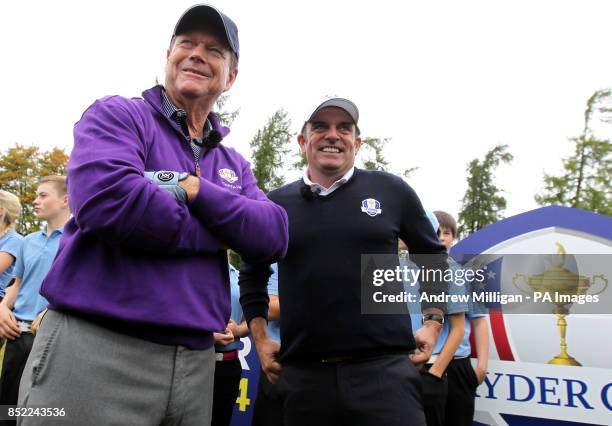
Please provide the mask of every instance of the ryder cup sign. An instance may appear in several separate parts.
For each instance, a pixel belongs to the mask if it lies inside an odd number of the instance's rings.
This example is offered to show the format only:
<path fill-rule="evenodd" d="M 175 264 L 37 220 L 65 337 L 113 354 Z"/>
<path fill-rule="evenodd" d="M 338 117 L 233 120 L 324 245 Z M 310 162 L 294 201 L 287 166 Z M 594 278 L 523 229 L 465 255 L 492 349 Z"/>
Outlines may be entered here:
<path fill-rule="evenodd" d="M 607 286 L 612 277 L 612 264 L 600 260 L 609 259 L 612 252 L 612 218 L 580 210 L 556 206 L 550 206 L 508 218 L 485 228 L 462 241 L 453 248 L 451 255 L 486 254 L 490 259 L 498 257 L 495 273 L 498 287 L 502 293 L 519 295 L 547 307 L 546 314 L 512 314 L 502 306 L 489 309 L 490 337 L 490 359 L 486 378 L 477 390 L 475 423 L 488 425 L 612 425 L 612 316 L 609 308 L 612 304 L 612 290 Z M 551 261 L 545 265 L 534 260 L 533 265 L 512 264 L 513 255 L 539 255 L 551 253 Z M 595 302 L 600 308 L 594 311 Z M 589 263 L 589 259 L 599 259 Z"/>

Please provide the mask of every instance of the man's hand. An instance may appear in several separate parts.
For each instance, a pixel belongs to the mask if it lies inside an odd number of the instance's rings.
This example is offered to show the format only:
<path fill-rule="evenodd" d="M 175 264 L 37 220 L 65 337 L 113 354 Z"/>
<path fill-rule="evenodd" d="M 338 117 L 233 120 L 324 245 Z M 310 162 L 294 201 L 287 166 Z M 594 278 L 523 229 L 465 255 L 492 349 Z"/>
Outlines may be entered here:
<path fill-rule="evenodd" d="M 178 185 L 182 182 L 187 179 L 189 175 L 186 173 L 181 173 L 173 171 L 151 171 L 147 172 L 144 172 L 144 176 L 146 177 L 163 189 L 169 192 L 175 199 L 177 201 L 184 204 L 187 203 L 188 198 L 188 194 L 185 189 Z"/>
<path fill-rule="evenodd" d="M 225 346 L 234 341 L 234 336 L 230 328 L 228 327 L 227 327 L 224 333 L 216 333 L 218 332 L 213 333 L 213 335 L 215 342 Z"/>
<path fill-rule="evenodd" d="M 179 187 L 185 191 L 187 195 L 188 202 L 193 202 L 197 195 L 200 189 L 200 179 L 197 177 L 189 175 L 186 179 L 179 181 Z"/>
<path fill-rule="evenodd" d="M 19 326 L 14 315 L 10 309 L 4 305 L 0 304 L 0 337 L 8 339 L 13 340 L 21 335 L 21 331 Z"/>
<path fill-rule="evenodd" d="M 35 335 L 38 331 L 42 322 L 42 320 L 48 309 L 44 309 L 43 311 L 39 313 L 33 322 L 32 321 L 31 328 L 32 334 Z"/>
<path fill-rule="evenodd" d="M 271 383 L 276 384 L 283 366 L 278 361 L 278 354 L 280 350 L 280 344 L 268 338 L 257 342 L 256 343 L 256 349 L 259 356 L 261 366 L 268 379 Z"/>
<path fill-rule="evenodd" d="M 442 325 L 434 321 L 426 321 L 424 325 L 414 335 L 417 347 L 414 354 L 410 355 L 411 361 L 418 367 L 419 367 L 428 360 L 431 356 L 440 332 L 442 328 Z"/>
<path fill-rule="evenodd" d="M 276 384 L 283 366 L 278 361 L 278 354 L 280 350 L 280 344 L 277 342 L 270 339 L 267 335 L 267 328 L 266 319 L 258 317 L 251 320 L 250 325 L 251 334 L 259 357 L 262 370 L 266 375 L 268 379 L 271 383 Z"/>

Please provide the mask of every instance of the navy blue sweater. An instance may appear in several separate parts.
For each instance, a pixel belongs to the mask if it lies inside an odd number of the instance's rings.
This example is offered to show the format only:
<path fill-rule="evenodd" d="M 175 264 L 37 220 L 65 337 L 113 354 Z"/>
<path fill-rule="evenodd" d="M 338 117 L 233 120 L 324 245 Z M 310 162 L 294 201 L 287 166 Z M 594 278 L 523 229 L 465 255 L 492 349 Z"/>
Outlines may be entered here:
<path fill-rule="evenodd" d="M 301 179 L 271 192 L 268 197 L 287 211 L 289 222 L 289 245 L 286 257 L 279 264 L 279 295 L 281 315 L 281 361 L 286 362 L 318 361 L 322 358 L 386 352 L 408 352 L 415 348 L 408 311 L 398 314 L 362 314 L 361 255 L 370 253 L 397 255 L 398 237 L 409 243 L 411 253 L 428 254 L 439 254 L 435 260 L 446 259 L 444 246 L 440 244 L 416 194 L 402 179 L 387 173 L 355 169 L 354 177 L 328 196 L 305 197 Z M 269 273 L 267 266 L 244 265 L 240 273 L 241 300 L 247 321 L 256 316 L 267 316 L 266 284 Z M 362 202 L 367 199 L 380 201 L 380 214 L 369 215 L 362 211 Z M 432 294 L 444 291 L 440 283 L 429 282 L 421 287 Z"/>

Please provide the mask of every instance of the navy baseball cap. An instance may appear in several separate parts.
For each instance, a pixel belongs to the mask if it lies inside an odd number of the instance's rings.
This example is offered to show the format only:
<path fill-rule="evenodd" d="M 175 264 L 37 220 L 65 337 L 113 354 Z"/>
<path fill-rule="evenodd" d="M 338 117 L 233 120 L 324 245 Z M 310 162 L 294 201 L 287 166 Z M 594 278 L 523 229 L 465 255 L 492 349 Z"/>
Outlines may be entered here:
<path fill-rule="evenodd" d="M 341 109 L 348 113 L 356 126 L 358 124 L 359 116 L 359 112 L 357 106 L 351 101 L 345 98 L 335 97 L 326 99 L 317 106 L 310 115 L 307 122 L 311 121 L 315 114 L 321 110 L 328 107 L 336 107 Z"/>
<path fill-rule="evenodd" d="M 339 108 L 345 111 L 351 118 L 356 128 L 357 136 L 361 133 L 358 125 L 359 115 L 359 111 L 355 103 L 345 98 L 339 97 L 327 97 L 324 101 L 319 104 L 312 111 L 305 122 L 302 128 L 302 132 L 303 132 L 307 123 L 311 122 L 314 116 L 321 110 L 328 107 L 334 107 Z"/>
<path fill-rule="evenodd" d="M 239 47 L 238 30 L 236 24 L 227 16 L 212 6 L 203 4 L 198 4 L 186 10 L 179 19 L 174 29 L 173 37 L 196 28 L 205 28 L 211 25 L 216 26 L 225 35 L 226 41 L 231 50 L 239 57 Z"/>

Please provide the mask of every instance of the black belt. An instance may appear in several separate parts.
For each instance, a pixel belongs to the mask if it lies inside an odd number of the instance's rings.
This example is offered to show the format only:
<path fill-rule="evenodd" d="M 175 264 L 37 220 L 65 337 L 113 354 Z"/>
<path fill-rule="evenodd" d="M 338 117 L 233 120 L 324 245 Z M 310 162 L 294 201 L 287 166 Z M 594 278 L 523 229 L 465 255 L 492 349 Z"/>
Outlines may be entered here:
<path fill-rule="evenodd" d="M 333 356 L 321 358 L 315 362 L 326 363 L 347 363 L 365 360 L 379 357 L 383 356 L 402 355 L 408 356 L 408 352 L 392 351 L 377 351 L 373 352 L 366 352 L 357 354 L 340 356 Z"/>

